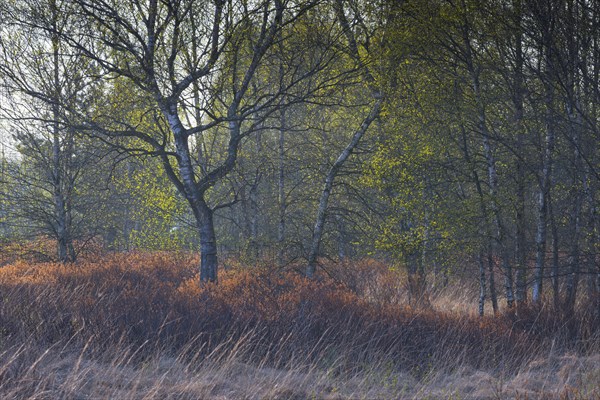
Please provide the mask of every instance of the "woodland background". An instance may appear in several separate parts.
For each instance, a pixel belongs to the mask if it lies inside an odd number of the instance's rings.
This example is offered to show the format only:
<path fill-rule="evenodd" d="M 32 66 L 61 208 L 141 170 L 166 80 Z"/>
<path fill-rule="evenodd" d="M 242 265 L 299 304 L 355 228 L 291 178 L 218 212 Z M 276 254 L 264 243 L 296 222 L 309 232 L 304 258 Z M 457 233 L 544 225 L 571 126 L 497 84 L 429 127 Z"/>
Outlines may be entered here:
<path fill-rule="evenodd" d="M 495 397 L 588 398 L 598 393 L 600 297 L 599 142 L 600 2 L 585 0 L 394 1 L 386 0 L 138 0 L 129 2 L 73 0 L 1 1 L 0 6 L 0 300 L 1 393 L 15 397 L 77 398 L 81 395 L 141 398 L 188 397 L 308 398 Z M 114 376 L 130 376 L 116 384 Z"/>

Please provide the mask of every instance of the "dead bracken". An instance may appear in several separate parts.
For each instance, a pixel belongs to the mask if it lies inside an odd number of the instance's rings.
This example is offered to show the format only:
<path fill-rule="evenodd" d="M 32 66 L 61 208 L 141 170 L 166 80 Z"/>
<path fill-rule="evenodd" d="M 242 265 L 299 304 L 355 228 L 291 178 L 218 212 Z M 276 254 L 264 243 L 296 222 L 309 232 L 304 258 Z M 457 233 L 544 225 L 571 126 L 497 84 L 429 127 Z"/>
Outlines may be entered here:
<path fill-rule="evenodd" d="M 360 397 L 399 398 L 434 394 L 448 397 L 453 394 L 489 398 L 499 393 L 558 397 L 568 393 L 597 393 L 598 353 L 597 320 L 578 315 L 576 319 L 561 318 L 548 310 L 521 310 L 520 316 L 510 313 L 484 319 L 466 311 L 452 311 L 451 302 L 462 302 L 446 293 L 435 294 L 427 306 L 409 307 L 401 300 L 405 289 L 400 284 L 385 292 L 386 282 L 402 282 L 406 278 L 371 260 L 356 261 L 353 280 L 360 283 L 360 274 L 370 273 L 380 292 L 358 285 L 351 287 L 335 280 L 336 266 L 330 265 L 331 277 L 311 281 L 295 272 L 271 268 L 243 267 L 231 259 L 229 268 L 222 273 L 218 284 L 198 285 L 197 261 L 193 255 L 143 252 L 100 256 L 75 264 L 15 262 L 0 269 L 2 348 L 0 376 L 0 396 L 33 397 L 48 393 L 53 399 L 74 396 L 137 398 L 348 398 Z M 390 298 L 391 289 L 397 292 L 398 299 Z"/>

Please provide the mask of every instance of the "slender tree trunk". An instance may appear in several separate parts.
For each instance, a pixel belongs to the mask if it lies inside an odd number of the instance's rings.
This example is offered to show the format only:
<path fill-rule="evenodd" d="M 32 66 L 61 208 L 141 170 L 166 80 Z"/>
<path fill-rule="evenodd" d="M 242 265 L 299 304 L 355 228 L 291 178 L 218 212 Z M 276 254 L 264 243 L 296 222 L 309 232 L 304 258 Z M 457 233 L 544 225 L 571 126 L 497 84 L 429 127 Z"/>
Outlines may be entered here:
<path fill-rule="evenodd" d="M 588 199 L 589 207 L 587 220 L 588 222 L 586 237 L 587 237 L 587 261 L 589 278 L 588 276 L 589 297 L 599 296 L 600 292 L 599 279 L 600 266 L 598 263 L 596 252 L 600 243 L 600 225 L 598 221 L 598 211 L 596 203 L 595 188 L 592 186 L 591 179 L 588 171 L 585 178 L 586 186 L 585 192 Z"/>
<path fill-rule="evenodd" d="M 480 288 L 479 295 L 479 316 L 482 317 L 484 316 L 484 312 L 486 296 L 486 274 L 485 269 L 484 258 L 481 250 L 478 255 L 479 275 Z"/>
<path fill-rule="evenodd" d="M 286 119 L 286 112 L 283 107 L 280 113 L 280 125 L 278 147 L 278 156 L 279 160 L 278 173 L 278 234 L 277 238 L 278 242 L 278 262 L 279 266 L 283 266 L 285 257 L 286 223 L 286 206 L 287 208 L 285 192 L 285 147 Z"/>
<path fill-rule="evenodd" d="M 568 312 L 572 312 L 575 305 L 580 277 L 580 248 L 579 239 L 581 235 L 581 198 L 579 194 L 575 194 L 573 209 L 570 217 L 572 230 L 571 241 L 571 247 L 568 264 L 569 266 L 569 272 L 567 276 L 566 287 L 566 306 Z"/>
<path fill-rule="evenodd" d="M 516 290 L 515 300 L 516 300 L 518 306 L 527 303 L 527 271 L 526 252 L 525 248 L 527 245 L 526 241 L 525 218 L 525 203 L 524 176 L 522 164 L 517 171 L 518 177 L 517 189 L 516 232 L 515 248 Z"/>
<path fill-rule="evenodd" d="M 261 250 L 259 240 L 259 197 L 259 185 L 262 178 L 260 167 L 256 169 L 253 183 L 250 189 L 249 197 L 250 201 L 251 211 L 250 249 L 252 258 L 257 261 L 261 258 Z M 262 134 L 261 136 L 260 130 L 256 135 L 256 154 L 263 154 Z"/>
<path fill-rule="evenodd" d="M 546 112 L 545 119 L 546 131 L 544 149 L 542 163 L 542 168 L 540 172 L 537 208 L 536 253 L 536 260 L 534 272 L 534 277 L 532 297 L 532 302 L 538 302 L 541 300 L 544 272 L 546 253 L 547 202 L 551 186 L 552 176 L 553 153 L 555 140 L 554 95 L 554 75 L 552 57 L 552 43 L 546 43 L 546 54 L 545 58 L 546 66 L 545 101 Z M 547 38 L 546 41 L 551 41 L 551 38 Z"/>
<path fill-rule="evenodd" d="M 513 96 L 514 114 L 514 125 L 517 138 L 516 147 L 517 157 L 517 190 L 515 248 L 516 289 L 515 298 L 517 305 L 521 305 L 527 302 L 527 272 L 526 257 L 525 210 L 525 167 L 523 158 L 525 154 L 523 141 L 525 133 L 523 128 L 524 110 L 523 69 L 524 59 L 522 47 L 523 34 L 522 31 L 522 7 L 521 0 L 514 0 L 513 5 L 516 17 L 515 24 L 516 31 L 515 36 L 515 66 L 513 82 L 514 90 Z"/>
<path fill-rule="evenodd" d="M 538 199 L 537 208 L 538 216 L 536 234 L 536 260 L 534 272 L 534 278 L 532 296 L 532 301 L 535 303 L 539 302 L 541 298 L 542 287 L 544 272 L 544 268 L 546 253 L 546 207 L 547 209 L 546 200 L 545 185 L 543 184 L 538 193 Z"/>
<path fill-rule="evenodd" d="M 354 133 L 350 141 L 340 154 L 327 173 L 321 194 L 311 243 L 309 251 L 306 273 L 307 278 L 313 277 L 316 270 L 318 254 L 324 230 L 327 209 L 329 200 L 333 187 L 334 181 L 339 171 L 357 146 L 371 124 L 380 114 L 383 103 L 383 94 L 375 85 L 376 81 L 369 69 L 369 66 L 363 63 L 354 34 L 345 14 L 343 0 L 336 0 L 333 4 L 338 21 L 346 38 L 350 53 L 362 70 L 363 77 L 369 88 L 373 101 L 371 108 L 369 113 L 358 128 Z"/>
<path fill-rule="evenodd" d="M 202 125 L 202 114 L 201 91 L 199 82 L 195 80 L 191 85 L 192 89 L 194 109 L 192 114 L 194 115 L 195 122 L 194 126 Z M 196 152 L 199 166 L 201 170 L 202 174 L 206 174 L 208 169 L 208 159 L 205 154 L 204 143 L 204 135 L 198 135 L 196 138 Z M 190 64 L 198 63 L 199 57 L 198 41 L 192 40 L 190 44 L 191 48 L 191 57 Z M 191 19 L 191 26 L 193 31 L 197 31 L 197 22 L 195 19 Z"/>
<path fill-rule="evenodd" d="M 491 208 L 496 232 L 496 241 L 500 249 L 500 254 L 505 277 L 505 290 L 507 305 L 510 309 L 513 305 L 514 299 L 513 276 L 512 268 L 505 240 L 506 233 L 501 218 L 497 199 L 498 195 L 498 181 L 496 163 L 490 139 L 490 133 L 487 126 L 486 109 L 481 90 L 480 79 L 480 69 L 476 64 L 475 55 L 471 44 L 469 23 L 465 19 L 463 27 L 463 34 L 464 54 L 467 69 L 469 72 L 470 76 L 477 109 L 478 127 L 481 136 L 487 166 Z"/>
<path fill-rule="evenodd" d="M 422 261 L 422 249 L 416 249 L 410 254 L 406 256 L 406 262 L 408 269 L 408 283 L 409 305 L 416 307 L 426 307 L 430 305 L 426 291 L 426 283 L 425 270 Z"/>
<path fill-rule="evenodd" d="M 312 278 L 316 272 L 317 260 L 325 223 L 326 211 L 333 184 L 337 171 L 330 170 L 326 178 L 324 187 L 321 193 L 321 196 L 317 211 L 317 215 L 309 254 L 308 259 L 308 263 L 306 271 L 306 276 Z"/>
<path fill-rule="evenodd" d="M 253 214 L 250 197 L 246 185 L 243 185 L 239 191 L 239 201 L 242 213 L 241 230 L 242 237 L 240 241 L 243 245 L 243 247 L 239 255 L 248 260 L 251 259 L 252 250 L 252 216 Z"/>
<path fill-rule="evenodd" d="M 513 285 L 513 274 L 511 264 L 509 259 L 508 250 L 505 241 L 505 229 L 501 219 L 499 207 L 496 199 L 498 192 L 498 183 L 496 166 L 496 162 L 493 153 L 486 124 L 484 111 L 480 111 L 479 122 L 483 140 L 483 144 L 485 156 L 487 162 L 489 186 L 490 190 L 492 215 L 493 215 L 496 234 L 496 241 L 500 249 L 500 254 L 505 280 L 505 293 L 508 307 L 511 308 L 514 302 Z M 476 86 L 478 93 L 478 83 Z"/>
<path fill-rule="evenodd" d="M 67 193 L 65 205 L 65 219 L 67 251 L 67 257 L 70 262 L 75 262 L 77 255 L 75 251 L 73 236 L 73 230 L 72 207 L 72 191 L 74 183 L 69 175 L 68 179 L 68 183 L 69 187 Z"/>
<path fill-rule="evenodd" d="M 240 200 L 243 216 L 243 226 L 244 244 L 243 255 L 248 262 L 254 263 L 259 260 L 258 226 L 257 188 L 258 182 L 258 174 L 255 180 L 250 186 L 247 191 L 245 187 L 240 190 Z"/>
<path fill-rule="evenodd" d="M 73 203 L 75 185 L 75 181 L 73 161 L 73 157 L 75 153 L 75 135 L 72 129 L 67 129 L 66 144 L 64 158 L 66 187 L 65 188 L 65 217 L 67 237 L 67 249 L 70 262 L 75 262 L 77 256 L 74 245 L 73 228 Z"/>
<path fill-rule="evenodd" d="M 312 277 L 316 270 L 318 255 L 325 224 L 327 208 L 329 200 L 333 187 L 334 181 L 340 169 L 356 147 L 372 122 L 376 119 L 381 110 L 383 98 L 379 95 L 377 95 L 368 115 L 354 134 L 350 142 L 345 148 L 334 163 L 330 168 L 326 176 L 317 211 L 317 215 L 315 225 L 313 231 L 313 236 L 310 248 L 306 273 L 306 277 Z"/>
<path fill-rule="evenodd" d="M 255 186 L 251 188 L 250 195 L 251 214 L 250 225 L 250 231 L 249 252 L 252 259 L 256 262 L 260 259 L 260 248 L 258 240 L 258 231 L 259 225 L 258 220 L 257 193 L 256 195 L 257 187 Z"/>
<path fill-rule="evenodd" d="M 566 108 L 568 122 L 569 134 L 573 148 L 573 161 L 571 193 L 570 197 L 573 201 L 569 218 L 572 231 L 569 261 L 570 270 L 567 279 L 567 311 L 572 311 L 575 305 L 580 277 L 581 263 L 581 250 L 580 241 L 582 224 L 581 223 L 584 197 L 582 181 L 582 173 L 584 169 L 582 157 L 582 130 L 583 124 L 582 109 L 580 101 L 581 92 L 579 66 L 584 64 L 580 56 L 580 52 L 585 44 L 581 43 L 581 35 L 577 35 L 579 11 L 578 2 L 571 0 L 566 2 L 566 35 L 567 39 L 566 60 Z"/>
<path fill-rule="evenodd" d="M 344 220 L 342 216 L 337 215 L 335 216 L 336 222 L 338 235 L 337 240 L 338 238 L 338 257 L 340 261 L 346 260 L 347 253 L 346 249 L 347 243 L 346 232 Z"/>
<path fill-rule="evenodd" d="M 499 309 L 497 297 L 497 293 L 495 283 L 495 265 L 493 257 L 492 246 L 490 242 L 488 245 L 487 258 L 489 274 L 490 297 L 491 299 L 493 311 L 494 315 L 497 315 Z"/>
<path fill-rule="evenodd" d="M 61 165 L 60 139 L 58 135 L 58 129 L 55 127 L 53 135 L 53 169 L 52 173 L 53 179 L 53 197 L 54 201 L 56 233 L 57 237 L 57 248 L 58 260 L 63 263 L 69 261 L 69 249 L 66 214 L 65 209 L 65 203 L 62 190 Z M 58 123 L 54 121 L 54 125 L 56 126 Z"/>
<path fill-rule="evenodd" d="M 574 101 L 567 105 L 567 109 L 573 145 L 574 149 L 573 154 L 573 173 L 570 198 L 573 199 L 573 203 L 570 218 L 570 223 L 572 228 L 571 241 L 571 247 L 569 259 L 570 270 L 567 279 L 566 295 L 567 297 L 567 310 L 572 311 L 575 305 L 580 277 L 581 260 L 580 253 L 581 219 L 583 196 L 580 180 L 580 174 L 583 169 L 581 150 L 581 130 L 582 122 L 577 101 Z M 574 89 L 571 96 L 575 96 Z"/>
<path fill-rule="evenodd" d="M 512 308 L 514 300 L 513 289 L 513 275 L 511 266 L 505 241 L 505 230 L 501 220 L 499 208 L 495 199 L 497 195 L 497 177 L 496 173 L 495 160 L 492 153 L 490 144 L 488 139 L 484 135 L 484 150 L 486 154 L 486 158 L 488 163 L 488 174 L 490 185 L 491 204 L 495 227 L 496 229 L 496 241 L 500 249 L 500 254 L 505 281 L 505 293 L 508 307 Z"/>
<path fill-rule="evenodd" d="M 558 229 L 555 216 L 553 202 L 552 204 L 552 199 L 549 195 L 548 200 L 549 215 L 552 239 L 552 271 L 551 275 L 552 279 L 553 297 L 553 303 L 556 311 L 560 309 L 560 279 L 559 272 L 560 274 L 559 257 L 559 246 Z"/>
<path fill-rule="evenodd" d="M 6 237 L 10 234 L 10 230 L 7 223 L 6 218 L 7 213 L 8 209 L 8 202 L 4 198 L 0 198 L 0 227 L 1 229 L 0 234 L 2 237 Z M 5 145 L 4 141 L 0 141 L 0 184 L 4 185 L 7 181 L 7 163 L 5 149 Z M 2 190 L 5 191 L 4 187 Z M 0 193 L 5 194 L 1 192 Z"/>
<path fill-rule="evenodd" d="M 490 298 L 492 302 L 493 313 L 496 315 L 498 311 L 497 295 L 496 291 L 494 266 L 492 250 L 493 246 L 491 242 L 492 236 L 491 227 L 489 221 L 487 207 L 481 181 L 478 173 L 470 153 L 467 140 L 467 136 L 465 127 L 461 125 L 461 134 L 463 151 L 465 160 L 471 168 L 471 172 L 478 195 L 482 225 L 486 227 L 481 232 L 483 237 L 485 237 L 485 242 L 481 245 L 486 247 L 488 268 L 489 272 L 489 284 Z M 482 264 L 480 264 L 480 278 L 481 276 L 481 270 Z M 483 254 L 481 257 L 481 262 L 483 263 Z"/>
<path fill-rule="evenodd" d="M 53 0 L 50 4 L 52 19 L 53 77 L 53 92 L 54 99 L 52 107 L 52 169 L 51 174 L 52 176 L 55 225 L 57 240 L 57 255 L 60 262 L 65 262 L 74 261 L 74 254 L 70 231 L 70 225 L 69 216 L 67 212 L 68 202 L 66 198 L 65 187 L 69 182 L 66 182 L 64 170 L 68 155 L 62 151 L 62 147 L 60 129 L 60 111 L 59 106 L 61 99 L 60 62 L 60 48 L 58 26 L 58 11 L 56 2 Z"/>

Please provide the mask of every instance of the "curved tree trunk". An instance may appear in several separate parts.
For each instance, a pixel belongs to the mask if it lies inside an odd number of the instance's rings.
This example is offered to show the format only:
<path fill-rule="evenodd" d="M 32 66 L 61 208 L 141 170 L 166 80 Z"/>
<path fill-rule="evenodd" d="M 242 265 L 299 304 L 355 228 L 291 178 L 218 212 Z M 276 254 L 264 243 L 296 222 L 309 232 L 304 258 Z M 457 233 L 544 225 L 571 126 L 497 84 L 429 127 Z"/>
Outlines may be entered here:
<path fill-rule="evenodd" d="M 334 163 L 330 168 L 326 176 L 317 211 L 315 226 L 313 230 L 313 236 L 310 249 L 306 271 L 306 276 L 310 278 L 314 275 L 317 265 L 317 259 L 322 238 L 326 219 L 326 215 L 329 199 L 332 192 L 334 181 L 340 169 L 356 147 L 372 122 L 375 120 L 380 113 L 383 101 L 381 95 L 377 95 L 375 100 L 368 115 L 354 134 L 350 142 L 345 148 Z"/>
<path fill-rule="evenodd" d="M 363 77 L 369 89 L 374 100 L 369 113 L 355 132 L 352 137 L 349 143 L 340 154 L 329 170 L 326 176 L 318 207 L 311 245 L 309 250 L 308 261 L 306 272 L 306 277 L 312 277 L 316 270 L 318 254 L 324 230 L 327 209 L 335 178 L 342 167 L 362 138 L 371 124 L 380 114 L 383 103 L 383 94 L 375 85 L 375 80 L 368 67 L 363 61 L 358 48 L 357 41 L 345 14 L 343 0 L 336 0 L 333 4 L 336 16 L 346 38 L 350 55 L 357 63 L 362 71 Z"/>

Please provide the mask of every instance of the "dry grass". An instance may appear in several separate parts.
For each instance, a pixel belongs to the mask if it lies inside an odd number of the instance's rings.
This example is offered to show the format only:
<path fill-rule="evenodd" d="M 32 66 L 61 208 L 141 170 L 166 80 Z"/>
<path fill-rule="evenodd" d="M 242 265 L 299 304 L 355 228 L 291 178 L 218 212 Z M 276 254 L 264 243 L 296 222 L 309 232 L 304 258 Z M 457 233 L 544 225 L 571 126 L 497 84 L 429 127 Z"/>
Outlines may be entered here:
<path fill-rule="evenodd" d="M 449 303 L 464 301 L 443 293 L 432 298 L 433 307 L 416 309 L 404 305 L 402 278 L 370 259 L 352 266 L 330 266 L 331 276 L 344 276 L 347 286 L 329 277 L 310 282 L 294 273 L 255 268 L 231 268 L 221 274 L 219 285 L 198 286 L 195 257 L 184 254 L 133 253 L 101 257 L 71 265 L 17 261 L 0 269 L 0 398 L 79 399 L 200 399 L 281 399 L 508 398 L 591 398 L 600 394 L 600 363 L 597 322 L 594 311 L 581 306 L 579 315 L 567 318 L 543 309 L 528 309 L 494 318 L 477 318 Z"/>

